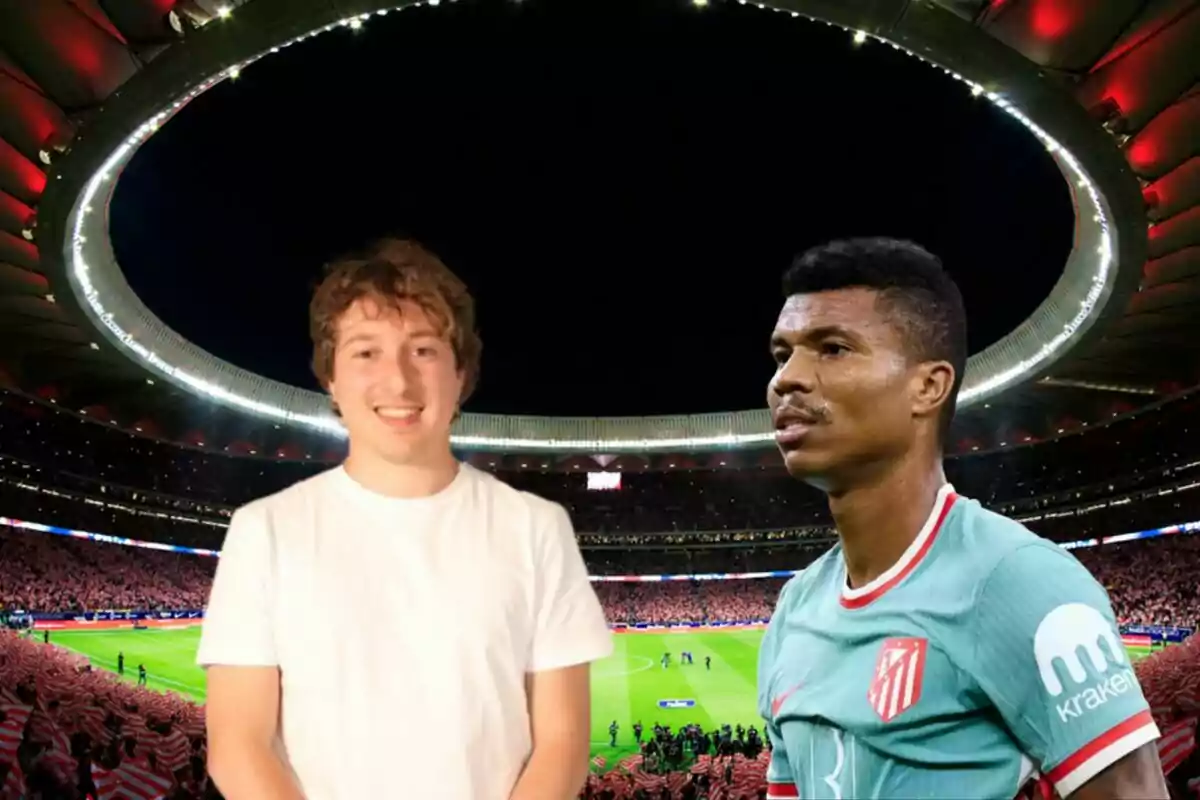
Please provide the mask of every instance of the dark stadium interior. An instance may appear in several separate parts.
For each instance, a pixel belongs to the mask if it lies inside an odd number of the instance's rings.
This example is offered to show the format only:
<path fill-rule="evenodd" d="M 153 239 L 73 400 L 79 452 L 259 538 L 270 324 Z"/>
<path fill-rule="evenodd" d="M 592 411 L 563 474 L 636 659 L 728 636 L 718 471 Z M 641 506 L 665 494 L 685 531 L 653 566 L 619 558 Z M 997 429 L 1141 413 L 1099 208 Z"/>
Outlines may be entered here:
<path fill-rule="evenodd" d="M 484 340 L 483 381 L 467 412 L 544 417 L 635 417 L 760 409 L 770 368 L 765 342 L 779 306 L 778 275 L 798 250 L 836 237 L 880 233 L 916 239 L 941 256 L 966 294 L 973 353 L 1004 339 L 1053 291 L 1072 249 L 1079 195 L 1031 132 L 985 97 L 880 40 L 930 42 L 929 55 L 961 66 L 967 49 L 993 54 L 1000 84 L 1021 74 L 1045 89 L 1029 113 L 1049 126 L 1082 121 L 1091 136 L 1072 139 L 1107 187 L 1122 262 L 1111 305 L 1064 358 L 962 414 L 947 445 L 946 475 L 960 493 L 1067 547 L 1107 589 L 1124 635 L 1184 638 L 1133 664 L 1160 729 L 1185 735 L 1160 754 L 1175 798 L 1196 797 L 1200 779 L 1200 637 L 1186 638 L 1200 623 L 1200 94 L 1196 87 L 1200 0 L 931 0 L 925 3 L 780 1 L 837 25 L 722 0 L 464 0 L 426 3 L 284 49 L 196 98 L 137 150 L 107 209 L 114 254 L 132 288 L 170 327 L 217 356 L 279 381 L 312 389 L 305 310 L 323 263 L 382 234 L 407 233 L 428 242 L 476 291 Z M 356 0 L 0 0 L 0 800 L 118 800 L 114 787 L 151 779 L 146 800 L 220 798 L 206 772 L 205 708 L 182 694 L 134 687 L 31 623 L 201 617 L 218 559 L 182 550 L 219 551 L 234 509 L 336 465 L 345 453 L 341 439 L 233 409 L 167 381 L 101 333 L 67 271 L 64 185 L 78 186 L 88 146 L 118 129 L 113 110 L 158 72 L 185 73 L 222 47 L 234 53 L 241 14 L 285 28 L 290 16 L 368 5 Z M 457 448 L 461 460 L 567 507 L 608 621 L 617 630 L 762 625 L 787 579 L 837 542 L 824 495 L 789 478 L 774 447 L 563 448 L 491 446 Z M 594 769 L 584 796 L 598 800 L 759 800 L 767 791 L 757 745 L 714 731 L 716 742 L 688 743 L 694 762 L 652 767 L 638 755 Z M 620 475 L 620 489 L 588 489 L 595 472 Z M 655 735 L 664 750 L 683 733 Z"/>

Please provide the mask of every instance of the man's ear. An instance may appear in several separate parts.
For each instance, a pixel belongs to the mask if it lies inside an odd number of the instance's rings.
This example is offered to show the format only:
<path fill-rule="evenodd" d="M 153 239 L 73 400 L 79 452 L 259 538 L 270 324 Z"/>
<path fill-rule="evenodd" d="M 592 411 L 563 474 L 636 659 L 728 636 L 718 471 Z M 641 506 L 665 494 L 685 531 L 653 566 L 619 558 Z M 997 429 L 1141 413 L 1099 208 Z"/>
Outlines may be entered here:
<path fill-rule="evenodd" d="M 452 422 L 457 422 L 460 418 L 462 414 L 462 398 L 465 387 L 466 372 L 461 368 L 456 369 L 456 375 L 458 383 L 458 398 L 452 418 Z"/>
<path fill-rule="evenodd" d="M 342 415 L 335 398 L 335 386 L 332 379 L 322 387 L 329 399 L 331 409 L 334 415 L 340 419 Z"/>
<path fill-rule="evenodd" d="M 931 361 L 922 363 L 918 366 L 911 385 L 912 397 L 912 412 L 914 416 L 921 417 L 937 416 L 944 405 L 951 400 L 951 395 L 956 377 L 954 367 L 947 361 Z"/>

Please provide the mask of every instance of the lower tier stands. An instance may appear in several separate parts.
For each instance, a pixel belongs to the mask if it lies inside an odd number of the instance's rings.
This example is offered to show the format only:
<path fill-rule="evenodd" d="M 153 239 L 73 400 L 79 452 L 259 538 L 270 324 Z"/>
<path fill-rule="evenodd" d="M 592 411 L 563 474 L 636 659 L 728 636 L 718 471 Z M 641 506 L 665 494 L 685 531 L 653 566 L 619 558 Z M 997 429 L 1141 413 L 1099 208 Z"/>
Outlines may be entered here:
<path fill-rule="evenodd" d="M 35 612 L 78 612 L 92 610 L 133 609 L 153 611 L 203 608 L 215 566 L 215 558 L 123 546 L 42 533 L 0 528 L 0 610 Z M 1165 536 L 1072 551 L 1109 589 L 1122 623 L 1194 625 L 1200 621 L 1200 590 L 1195 576 L 1200 573 L 1200 536 Z M 766 619 L 783 582 L 779 579 L 642 582 L 599 582 L 596 587 L 611 621 L 627 625 L 738 622 Z M 823 548 L 793 549 L 787 568 L 800 568 Z M 727 560 L 718 566 L 726 569 L 740 557 L 737 550 L 716 551 Z"/>
<path fill-rule="evenodd" d="M 117 681 L 113 675 L 93 669 L 85 658 L 12 631 L 0 631 L 0 798 L 19 800 L 135 799 L 208 800 L 221 797 L 205 775 L 204 709 L 177 695 L 163 694 Z M 594 771 L 580 797 L 589 800 L 718 800 L 758 800 L 765 795 L 765 769 L 769 754 L 754 730 L 744 731 L 739 724 L 736 737 L 728 726 L 709 732 L 689 725 L 682 731 L 656 730 L 641 752 L 609 765 L 601 756 L 593 760 Z M 1200 712 L 1200 636 L 1138 661 L 1135 668 L 1163 735 L 1157 746 L 1175 798 L 1187 796 L 1200 773 L 1200 759 L 1195 748 L 1196 717 Z M 403 777 L 397 777 L 396 796 L 404 796 Z"/>
<path fill-rule="evenodd" d="M 110 674 L 93 669 L 83 656 L 4 630 L 0 634 L 0 798 L 58 800 L 129 798 L 152 800 L 161 797 L 196 799 L 220 796 L 207 786 L 204 764 L 204 711 L 180 695 L 160 693 L 119 682 Z"/>
<path fill-rule="evenodd" d="M 17 608 L 29 611 L 78 611 L 98 609 L 138 609 L 149 610 L 203 608 L 215 568 L 215 559 L 96 542 L 38 533 L 6 532 L 0 527 L 0 608 Z"/>
<path fill-rule="evenodd" d="M 684 581 L 660 583 L 618 582 L 597 583 L 596 588 L 610 623 L 631 625 L 672 625 L 692 623 L 703 624 L 752 622 L 768 619 L 785 579 L 753 579 L 725 581 Z"/>
<path fill-rule="evenodd" d="M 203 709 L 180 696 L 166 695 L 119 682 L 81 657 L 16 631 L 0 631 L 0 799 L 78 800 L 135 797 L 195 800 L 220 797 L 204 776 Z M 79 612 L 107 609 L 174 610 L 203 607 L 216 559 L 0 527 L 0 617 L 25 618 L 28 612 Z M 583 798 L 608 800 L 649 798 L 749 800 L 763 797 L 765 756 L 752 735 L 690 730 L 661 733 L 659 745 L 611 764 L 598 759 Z M 1122 624 L 1200 625 L 1200 535 L 1174 535 L 1073 550 L 1109 591 Z M 608 618 L 615 626 L 740 623 L 768 618 L 784 579 L 651 581 L 600 581 L 595 584 Z M 1200 773 L 1200 759 L 1194 751 L 1194 719 L 1200 711 L 1200 636 L 1139 662 L 1136 668 L 1165 735 L 1162 752 L 1178 797 Z M 800 565 L 825 545 L 802 548 L 792 543 L 793 564 Z M 739 547 L 708 551 L 733 563 L 742 557 Z"/>
<path fill-rule="evenodd" d="M 1200 535 L 1163 537 L 1072 551 L 1108 590 L 1119 621 L 1123 624 L 1151 625 L 1173 624 L 1200 628 Z"/>

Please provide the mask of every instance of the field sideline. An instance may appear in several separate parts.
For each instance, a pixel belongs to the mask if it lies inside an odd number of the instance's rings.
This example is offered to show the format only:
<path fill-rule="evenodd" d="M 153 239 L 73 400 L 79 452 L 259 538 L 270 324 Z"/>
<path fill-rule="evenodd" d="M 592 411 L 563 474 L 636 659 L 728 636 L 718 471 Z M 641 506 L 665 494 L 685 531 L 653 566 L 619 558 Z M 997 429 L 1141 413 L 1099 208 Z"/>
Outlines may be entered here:
<path fill-rule="evenodd" d="M 677 728 L 683 724 L 698 723 L 709 731 L 724 723 L 761 726 L 755 700 L 757 649 L 763 634 L 762 629 L 685 629 L 673 631 L 628 633 L 614 636 L 614 655 L 593 665 L 592 690 L 593 705 L 592 752 L 611 760 L 636 750 L 631 725 L 640 719 L 648 733 L 656 722 Z M 146 665 L 150 687 L 163 691 L 174 691 L 203 703 L 206 695 L 204 671 L 193 663 L 201 627 L 139 630 L 51 631 L 51 643 L 87 655 L 95 666 L 116 672 L 117 653 L 125 652 L 125 680 L 136 681 L 138 663 Z M 694 708 L 659 709 L 658 700 L 695 700 Z M 608 725 L 615 719 L 620 727 L 616 747 L 609 746 Z M 692 651 L 694 665 L 679 665 L 679 652 Z M 1129 647 L 1129 652 L 1134 661 L 1149 653 L 1148 649 Z M 664 651 L 672 654 L 672 665 L 664 670 L 659 663 Z M 711 671 L 704 667 L 705 656 L 711 656 Z"/>

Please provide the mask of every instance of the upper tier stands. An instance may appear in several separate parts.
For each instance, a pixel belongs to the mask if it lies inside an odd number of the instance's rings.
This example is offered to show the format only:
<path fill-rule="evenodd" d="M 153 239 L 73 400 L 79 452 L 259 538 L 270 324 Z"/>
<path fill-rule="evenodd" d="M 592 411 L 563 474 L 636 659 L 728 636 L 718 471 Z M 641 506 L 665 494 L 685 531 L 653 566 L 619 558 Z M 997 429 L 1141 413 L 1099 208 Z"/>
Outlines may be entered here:
<path fill-rule="evenodd" d="M 804 564 L 832 542 L 830 529 L 787 529 L 758 531 L 732 531 L 649 535 L 581 534 L 581 543 L 593 574 L 747 572 L 795 568 Z M 97 484 L 90 493 L 68 492 L 4 472 L 5 462 L 0 459 L 0 516 L 77 530 L 206 549 L 219 550 L 228 519 L 217 515 L 199 516 L 190 510 L 159 503 L 145 503 L 143 493 L 123 491 Z M 1074 499 L 1075 491 L 1060 492 L 1062 505 L 1030 516 L 1016 515 L 1034 531 L 1060 542 L 1155 528 L 1200 519 L 1200 480 L 1178 479 L 1164 486 L 1147 486 L 1133 493 L 1085 503 Z M 53 477 L 46 470 L 32 478 Z"/>
<path fill-rule="evenodd" d="M 0 454 L 52 469 L 65 476 L 165 494 L 220 506 L 235 506 L 277 491 L 330 465 L 215 454 L 132 435 L 114 427 L 0 390 Z M 505 474 L 507 482 L 563 502 L 576 512 L 580 530 L 650 532 L 719 529 L 818 524 L 828 521 L 819 494 L 801 490 L 780 470 L 757 468 L 748 470 L 687 471 L 623 475 L 624 484 L 637 492 L 587 492 L 584 474 L 526 471 Z M 991 505 L 1003 506 L 1057 491 L 1114 483 L 1106 492 L 1124 491 L 1156 478 L 1164 469 L 1200 457 L 1200 394 L 1179 399 L 1088 433 L 989 454 L 955 457 L 947 461 L 947 475 L 961 493 Z"/>
<path fill-rule="evenodd" d="M 233 506 L 328 468 L 324 465 L 210 454 L 136 436 L 0 390 L 0 515 L 111 534 L 216 549 Z M 1059 541 L 1115 534 L 1196 519 L 1200 480 L 1200 399 L 1185 398 L 1088 434 L 998 453 L 950 459 L 946 471 L 961 493 L 1024 522 L 1041 534 Z M 580 473 L 508 472 L 502 479 L 567 505 L 598 570 L 622 570 L 628 548 L 712 545 L 689 556 L 694 571 L 771 569 L 794 564 L 799 543 L 828 533 L 829 520 L 823 497 L 773 468 L 625 474 L 621 491 L 589 492 Z M 728 548 L 734 542 L 743 544 L 730 567 Z M 678 551 L 658 557 L 665 563 L 678 563 Z"/>

